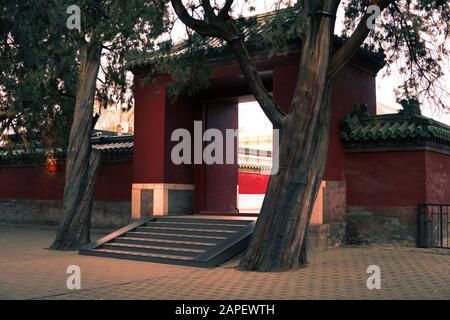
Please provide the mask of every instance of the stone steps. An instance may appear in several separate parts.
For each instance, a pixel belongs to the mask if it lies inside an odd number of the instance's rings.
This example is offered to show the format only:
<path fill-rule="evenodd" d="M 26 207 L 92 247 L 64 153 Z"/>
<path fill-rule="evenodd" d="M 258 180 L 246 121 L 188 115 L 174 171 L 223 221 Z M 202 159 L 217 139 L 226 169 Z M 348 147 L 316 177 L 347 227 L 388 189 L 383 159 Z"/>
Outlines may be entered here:
<path fill-rule="evenodd" d="M 95 243 L 80 250 L 80 254 L 94 256 L 161 263 L 202 267 L 208 267 L 215 266 L 229 259 L 246 248 L 254 227 L 255 219 L 248 219 L 228 217 L 215 217 L 217 218 L 181 216 L 183 217 L 154 217 L 140 222 L 136 222 L 102 239 Z"/>

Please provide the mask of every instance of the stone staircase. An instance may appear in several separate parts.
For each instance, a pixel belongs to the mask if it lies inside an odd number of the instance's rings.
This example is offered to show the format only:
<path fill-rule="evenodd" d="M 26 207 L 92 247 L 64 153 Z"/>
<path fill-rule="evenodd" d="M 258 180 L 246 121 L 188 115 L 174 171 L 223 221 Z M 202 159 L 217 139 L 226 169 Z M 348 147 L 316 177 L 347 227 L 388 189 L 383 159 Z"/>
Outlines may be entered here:
<path fill-rule="evenodd" d="M 252 233 L 256 219 L 247 217 L 198 216 L 170 216 L 166 217 L 153 217 L 137 221 L 81 249 L 80 254 L 85 255 L 160 263 L 183 265 L 199 267 L 214 267 L 228 260 L 245 249 Z"/>

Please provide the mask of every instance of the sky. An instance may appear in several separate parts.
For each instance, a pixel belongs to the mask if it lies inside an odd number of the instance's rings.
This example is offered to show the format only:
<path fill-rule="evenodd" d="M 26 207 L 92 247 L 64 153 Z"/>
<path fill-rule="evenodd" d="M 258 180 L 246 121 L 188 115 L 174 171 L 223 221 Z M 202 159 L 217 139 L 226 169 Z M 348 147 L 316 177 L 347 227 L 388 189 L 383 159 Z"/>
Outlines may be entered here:
<path fill-rule="evenodd" d="M 250 132 L 255 135 L 264 135 L 272 133 L 272 124 L 259 106 L 257 102 L 248 102 L 244 103 L 239 103 L 239 113 L 238 118 L 240 131 Z"/>

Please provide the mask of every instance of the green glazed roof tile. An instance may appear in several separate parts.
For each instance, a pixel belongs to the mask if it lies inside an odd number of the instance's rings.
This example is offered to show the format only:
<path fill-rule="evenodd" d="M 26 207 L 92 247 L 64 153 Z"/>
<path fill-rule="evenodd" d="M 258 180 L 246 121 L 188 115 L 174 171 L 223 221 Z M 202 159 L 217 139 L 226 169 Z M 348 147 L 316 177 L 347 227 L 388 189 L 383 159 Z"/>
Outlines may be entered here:
<path fill-rule="evenodd" d="M 376 115 L 369 115 L 367 111 L 367 105 L 355 106 L 353 111 L 348 115 L 341 130 L 340 135 L 341 139 L 345 142 L 371 143 L 376 141 L 378 146 L 383 143 L 399 142 L 407 140 L 423 140 L 436 142 L 441 145 L 450 146 L 450 127 L 446 125 L 429 118 L 425 117 L 420 114 L 420 109 L 407 107 L 396 114 Z"/>

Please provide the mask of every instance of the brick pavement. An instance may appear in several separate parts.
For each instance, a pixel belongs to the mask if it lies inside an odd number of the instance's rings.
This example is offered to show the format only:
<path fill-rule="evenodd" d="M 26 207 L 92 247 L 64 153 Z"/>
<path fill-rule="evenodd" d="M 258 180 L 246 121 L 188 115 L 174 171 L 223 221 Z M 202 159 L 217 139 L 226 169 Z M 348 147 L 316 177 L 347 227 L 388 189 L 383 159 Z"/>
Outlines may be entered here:
<path fill-rule="evenodd" d="M 19 228 L 0 226 L 0 299 L 450 299 L 450 254 L 412 248 L 370 247 L 351 247 L 339 248 L 311 255 L 309 266 L 296 271 L 280 273 L 270 273 L 240 272 L 231 267 L 223 268 L 204 269 L 82 256 L 72 252 L 55 252 L 42 249 L 50 244 L 55 231 L 32 228 Z M 79 265 L 82 272 L 82 289 L 78 291 L 69 291 L 66 287 L 66 270 L 69 265 Z M 381 290 L 369 290 L 366 285 L 367 275 L 366 270 L 369 265 L 380 265 L 382 279 Z"/>

